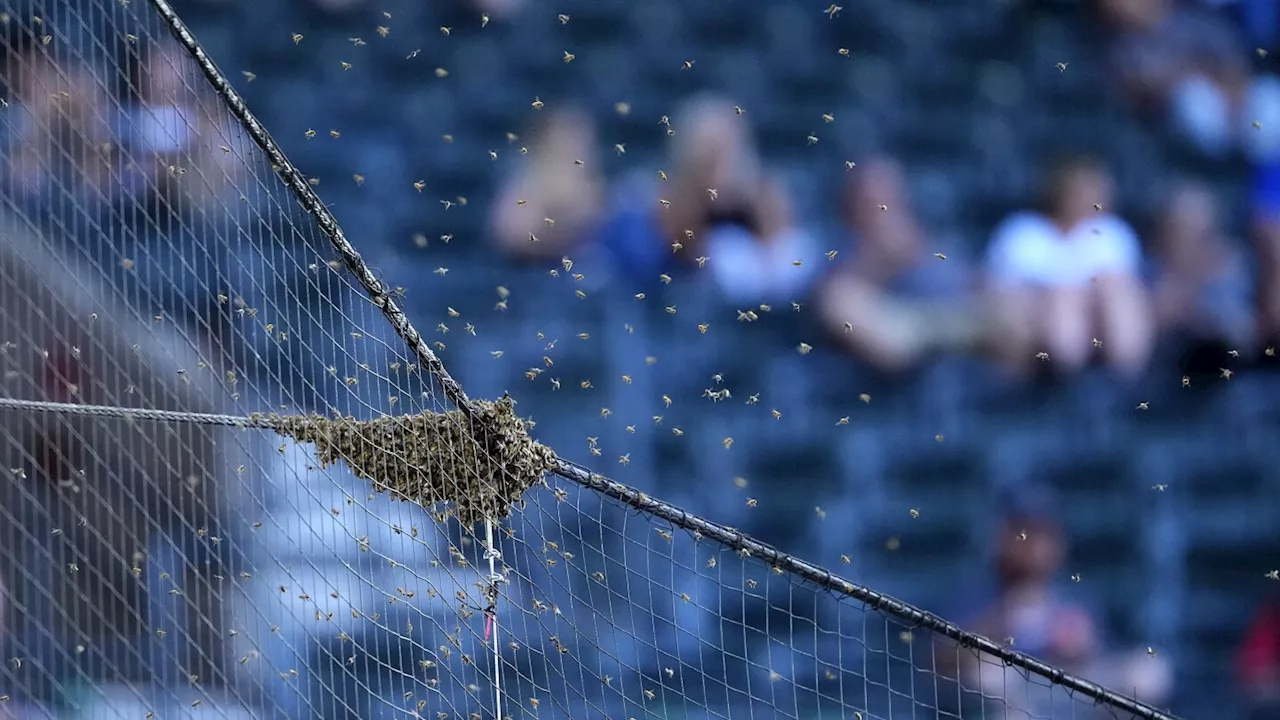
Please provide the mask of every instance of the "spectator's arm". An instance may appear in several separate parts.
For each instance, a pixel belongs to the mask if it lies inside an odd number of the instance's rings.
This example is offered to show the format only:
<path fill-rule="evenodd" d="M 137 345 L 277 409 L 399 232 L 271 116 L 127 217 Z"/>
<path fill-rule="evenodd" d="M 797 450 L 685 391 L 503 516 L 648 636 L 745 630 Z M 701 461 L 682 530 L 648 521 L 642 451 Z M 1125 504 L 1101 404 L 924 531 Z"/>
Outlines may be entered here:
<path fill-rule="evenodd" d="M 1155 331 L 1155 320 L 1146 290 L 1140 278 L 1141 250 L 1138 238 L 1131 228 L 1121 221 L 1116 220 L 1103 227 L 1107 242 L 1100 246 L 1101 252 L 1096 259 L 1095 272 L 1096 290 L 1104 353 L 1113 366 L 1125 373 L 1137 375 L 1144 370 L 1153 347 Z"/>
<path fill-rule="evenodd" d="M 1042 304 L 1036 281 L 1039 274 L 1035 269 L 1043 263 L 1035 262 L 1038 254 L 1034 247 L 1038 244 L 1031 219 L 1017 216 L 1006 221 L 994 232 L 986 257 L 984 292 L 994 327 L 992 334 L 992 350 L 1015 370 L 1028 368 L 1035 353 L 1044 348 L 1035 348 L 1041 337 L 1039 330 L 1043 308 L 1037 310 Z"/>
<path fill-rule="evenodd" d="M 794 210 L 792 200 L 787 190 L 781 183 L 774 181 L 766 181 L 763 186 L 753 209 L 757 217 L 757 225 L 763 237 L 770 242 L 787 234 L 795 225 Z"/>
<path fill-rule="evenodd" d="M 875 286 L 851 274 L 842 274 L 829 278 L 818 291 L 817 306 L 823 324 L 831 335 L 837 338 L 854 354 L 883 369 L 892 371 L 903 369 L 915 361 L 924 347 L 919 320 L 908 311 L 884 297 Z"/>
<path fill-rule="evenodd" d="M 583 239 L 583 234 L 588 232 L 599 211 L 600 197 L 594 184 L 584 184 L 579 195 L 570 202 L 554 203 L 549 196 L 552 191 L 538 185 L 531 176 L 513 178 L 499 192 L 492 210 L 490 232 L 497 245 L 508 254 L 529 259 L 557 258 Z M 553 178 L 544 178 L 541 183 L 554 184 L 560 180 Z M 550 218 L 555 224 L 548 224 L 544 218 Z"/>

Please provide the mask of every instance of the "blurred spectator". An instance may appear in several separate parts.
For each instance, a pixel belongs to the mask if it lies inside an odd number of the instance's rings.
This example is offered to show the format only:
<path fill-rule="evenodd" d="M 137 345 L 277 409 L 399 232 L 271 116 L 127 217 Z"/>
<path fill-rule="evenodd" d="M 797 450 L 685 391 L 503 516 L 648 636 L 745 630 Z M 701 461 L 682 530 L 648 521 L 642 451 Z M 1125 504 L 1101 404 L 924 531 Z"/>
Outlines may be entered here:
<path fill-rule="evenodd" d="M 4 43 L 3 91 L 10 106 L 3 114 L 5 151 L 4 172 L 6 183 L 16 195 L 35 201 L 47 196 L 55 184 L 68 189 L 75 188 L 94 196 L 107 191 L 110 174 L 105 152 L 110 146 L 109 126 L 103 120 L 107 100 L 88 68 L 73 62 L 59 62 L 35 33 L 11 22 Z"/>
<path fill-rule="evenodd" d="M 1102 0 L 1103 13 L 1115 33 L 1113 62 L 1127 96 L 1144 112 L 1168 116 L 1175 129 L 1203 153 L 1218 157 L 1239 146 L 1257 160 L 1275 155 L 1280 135 L 1280 81 L 1270 75 L 1254 77 L 1250 69 L 1248 39 L 1219 12 L 1194 4 L 1179 4 L 1172 0 Z"/>
<path fill-rule="evenodd" d="M 119 131 L 124 151 L 124 177 L 134 184 L 133 191 L 138 194 L 154 193 L 168 204 L 191 198 L 200 202 L 238 183 L 245 174 L 242 165 L 247 143 L 238 140 L 239 134 L 231 132 L 224 118 L 226 111 L 220 103 L 212 100 L 207 84 L 186 54 L 170 39 L 130 47 L 121 67 L 130 68 L 118 97 L 122 114 Z"/>
<path fill-rule="evenodd" d="M 1142 258 L 1138 238 L 1128 223 L 1110 212 L 1113 206 L 1112 178 L 1100 160 L 1078 156 L 1063 159 L 1050 169 L 1040 211 L 1017 212 L 997 227 L 988 252 L 988 277 L 1001 316 L 1002 348 L 1016 365 L 1025 365 L 1044 352 L 1057 370 L 1072 373 L 1088 363 L 1096 346 L 1112 369 L 1131 377 L 1144 371 L 1152 346 L 1153 326 L 1145 292 L 1139 279 Z"/>
<path fill-rule="evenodd" d="M 563 109 L 549 112 L 543 119 L 545 123 L 533 134 L 527 166 L 507 180 L 498 192 L 490 223 L 493 237 L 509 255 L 526 259 L 558 259 L 588 238 L 589 233 L 595 232 L 601 209 L 604 182 L 598 171 L 595 124 L 590 117 L 578 109 Z"/>
<path fill-rule="evenodd" d="M 1098 624 L 1087 606 L 1069 597 L 1062 566 L 1067 551 L 1061 526 L 1052 518 L 1048 496 L 1034 488 L 1021 488 L 1010 504 L 998 530 L 992 596 L 964 626 L 981 635 L 1065 670 L 1126 691 L 1149 703 L 1161 703 L 1171 688 L 1171 669 L 1163 658 L 1139 652 L 1112 654 L 1105 652 Z M 1078 718 L 1077 709 L 1056 701 L 1053 688 L 993 659 L 961 651 L 960 682 L 991 697 L 1000 699 L 1007 717 Z"/>
<path fill-rule="evenodd" d="M 722 295 L 731 302 L 757 303 L 798 299 L 814 277 L 818 254 L 815 240 L 795 221 L 791 199 L 782 185 L 764 168 L 748 120 L 726 99 L 709 95 L 688 99 L 666 123 L 673 140 L 669 169 L 654 174 L 661 179 L 655 183 L 629 175 L 621 184 L 610 217 L 603 228 L 602 242 L 621 274 L 643 283 L 654 283 L 658 274 L 679 268 L 707 267 Z"/>
<path fill-rule="evenodd" d="M 1258 609 L 1244 636 L 1243 642 L 1236 659 L 1237 676 L 1251 711 L 1250 717 L 1259 719 L 1276 717 L 1280 712 L 1280 598 L 1274 596 L 1265 600 Z"/>
<path fill-rule="evenodd" d="M 907 191 L 902 167 L 892 159 L 884 158 L 861 164 L 851 176 L 846 188 L 842 214 L 852 245 L 848 259 L 823 284 L 819 292 L 819 307 L 828 329 L 858 355 L 885 370 L 900 370 L 914 364 L 930 351 L 968 349 L 980 337 L 981 321 L 971 300 L 970 267 L 953 242 L 939 243 L 928 237 L 916 219 Z"/>
<path fill-rule="evenodd" d="M 1252 283 L 1247 262 L 1237 243 L 1222 234 L 1216 201 L 1209 188 L 1197 182 L 1183 182 L 1176 187 L 1162 210 L 1152 244 L 1153 306 L 1159 331 L 1168 336 L 1181 349 L 1195 349 L 1224 344 L 1226 349 L 1250 349 L 1254 341 Z"/>
<path fill-rule="evenodd" d="M 668 189 L 671 206 L 662 213 L 660 221 L 670 242 L 684 245 L 678 254 L 687 259 L 706 255 L 718 288 L 733 303 L 792 300 L 807 287 L 814 275 L 816 245 L 813 238 L 798 225 L 789 193 L 763 165 L 750 124 L 727 99 L 705 95 L 688 101 L 674 117 L 673 175 Z"/>

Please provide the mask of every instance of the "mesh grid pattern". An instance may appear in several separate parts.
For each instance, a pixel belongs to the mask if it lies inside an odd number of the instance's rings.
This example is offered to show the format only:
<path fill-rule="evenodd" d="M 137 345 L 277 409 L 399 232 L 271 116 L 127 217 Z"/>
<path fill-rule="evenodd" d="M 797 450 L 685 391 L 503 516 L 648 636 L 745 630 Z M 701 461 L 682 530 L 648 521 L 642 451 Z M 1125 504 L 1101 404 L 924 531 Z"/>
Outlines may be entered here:
<path fill-rule="evenodd" d="M 313 448 L 260 430 L 28 412 L 0 409 L 0 538 L 0 597 L 6 617 L 0 710 L 15 717 L 512 718 L 944 717 L 1061 718 L 1163 716 L 1051 669 L 940 630 L 938 622 L 892 601 L 876 606 L 831 577 L 807 578 L 717 526 L 698 523 L 568 464 L 507 519 L 463 528 L 447 509 L 394 501 L 340 463 L 322 467 Z M 372 418 L 468 409 L 466 397 L 435 366 L 426 342 L 388 309 L 396 293 L 380 285 L 307 192 L 307 183 L 207 73 L 163 3 L 42 3 L 5 5 L 3 193 L 0 210 L 0 391 L 6 398 L 246 416 L 262 412 Z M 440 466 L 463 448 L 439 446 Z M 469 433 L 486 432 L 457 414 Z"/>

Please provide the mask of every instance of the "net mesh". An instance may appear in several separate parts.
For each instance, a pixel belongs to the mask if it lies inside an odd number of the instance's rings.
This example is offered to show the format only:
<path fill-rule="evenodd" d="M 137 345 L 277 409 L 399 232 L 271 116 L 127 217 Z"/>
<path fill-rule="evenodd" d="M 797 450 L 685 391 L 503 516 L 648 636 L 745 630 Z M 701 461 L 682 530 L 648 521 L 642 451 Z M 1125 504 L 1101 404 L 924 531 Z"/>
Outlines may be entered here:
<path fill-rule="evenodd" d="M 163 3 L 51 2 L 4 4 L 0 241 L 0 396 L 13 400 L 196 413 L 186 422 L 0 408 L 0 610 L 5 618 L 0 713 L 14 717 L 514 718 L 907 717 L 1163 717 L 1158 712 L 1028 658 L 565 462 L 527 439 L 513 403 L 473 404 L 440 369 L 430 346 L 397 311 L 396 297 L 355 254 L 300 174 L 275 149 Z M 278 416 L 277 433 L 207 419 Z M 471 324 L 450 310 L 455 337 Z"/>

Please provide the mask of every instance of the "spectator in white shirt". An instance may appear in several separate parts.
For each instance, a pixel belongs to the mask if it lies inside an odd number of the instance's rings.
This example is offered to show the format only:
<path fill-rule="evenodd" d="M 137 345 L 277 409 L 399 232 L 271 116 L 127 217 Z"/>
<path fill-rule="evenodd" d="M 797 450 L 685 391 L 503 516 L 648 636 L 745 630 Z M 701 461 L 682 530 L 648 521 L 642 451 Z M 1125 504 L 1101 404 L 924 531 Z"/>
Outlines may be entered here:
<path fill-rule="evenodd" d="M 1037 357 L 1051 361 L 1056 370 L 1070 373 L 1087 365 L 1097 348 L 1108 365 L 1125 376 L 1138 374 L 1144 369 L 1152 346 L 1153 322 L 1141 278 L 1141 249 L 1135 232 L 1125 221 L 1110 212 L 1113 204 L 1113 182 L 1103 163 L 1088 157 L 1072 157 L 1058 163 L 1049 173 L 1041 211 L 1016 212 L 997 228 L 988 251 L 988 277 L 1006 328 L 1004 349 L 1015 363 L 1024 367 Z"/>

